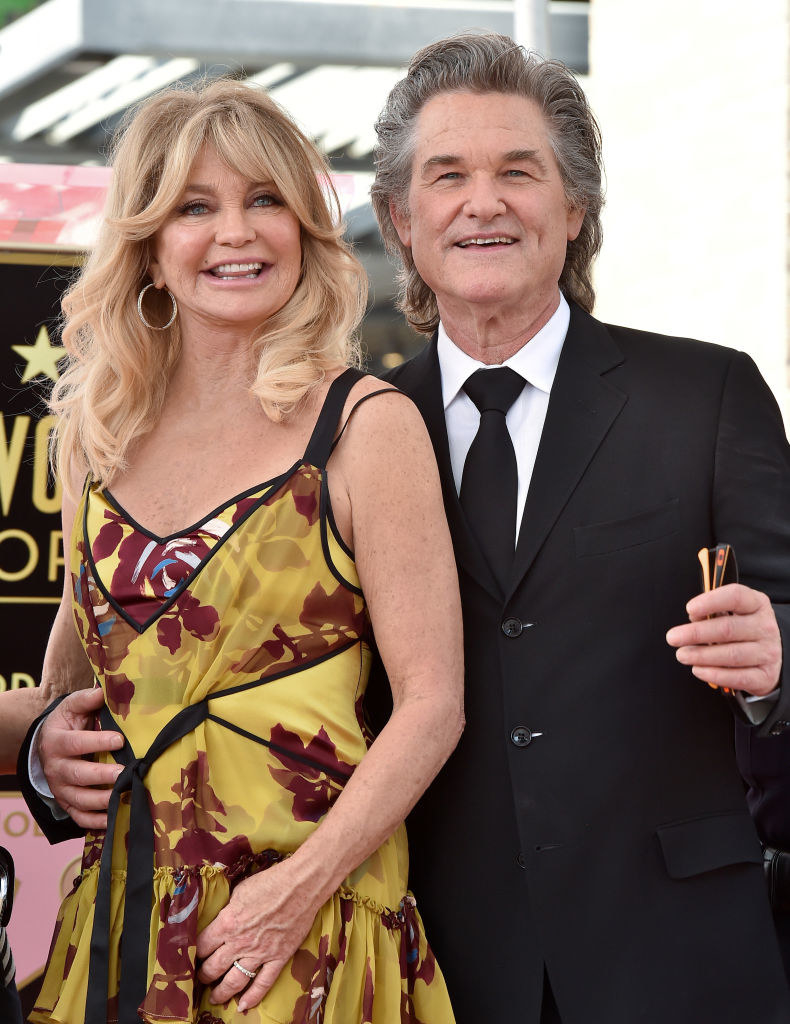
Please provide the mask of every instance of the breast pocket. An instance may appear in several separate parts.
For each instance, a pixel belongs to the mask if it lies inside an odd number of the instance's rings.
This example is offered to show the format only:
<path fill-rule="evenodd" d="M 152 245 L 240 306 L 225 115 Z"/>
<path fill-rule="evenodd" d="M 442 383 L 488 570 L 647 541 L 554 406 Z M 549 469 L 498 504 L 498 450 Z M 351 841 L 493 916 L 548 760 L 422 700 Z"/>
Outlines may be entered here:
<path fill-rule="evenodd" d="M 650 542 L 675 533 L 679 527 L 680 499 L 674 498 L 660 505 L 626 517 L 573 528 L 576 553 L 578 557 L 588 557 L 626 549 Z"/>

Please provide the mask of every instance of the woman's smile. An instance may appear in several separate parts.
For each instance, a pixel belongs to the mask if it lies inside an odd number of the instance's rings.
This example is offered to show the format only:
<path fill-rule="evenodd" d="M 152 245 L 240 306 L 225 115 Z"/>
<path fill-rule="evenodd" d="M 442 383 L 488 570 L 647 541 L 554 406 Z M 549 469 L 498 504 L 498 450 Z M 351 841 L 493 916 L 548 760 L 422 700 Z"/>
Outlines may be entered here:
<path fill-rule="evenodd" d="M 206 273 L 219 280 L 232 281 L 249 279 L 253 280 L 257 280 L 264 268 L 264 263 L 255 261 L 244 263 L 226 263 L 209 269 Z"/>
<path fill-rule="evenodd" d="M 212 147 L 205 145 L 193 166 L 180 201 L 154 238 L 150 275 L 157 287 L 166 286 L 176 299 L 183 333 L 209 325 L 213 333 L 224 328 L 233 333 L 241 329 L 254 333 L 289 301 L 300 279 L 302 256 L 300 224 L 272 181 L 254 181 L 227 166 Z"/>

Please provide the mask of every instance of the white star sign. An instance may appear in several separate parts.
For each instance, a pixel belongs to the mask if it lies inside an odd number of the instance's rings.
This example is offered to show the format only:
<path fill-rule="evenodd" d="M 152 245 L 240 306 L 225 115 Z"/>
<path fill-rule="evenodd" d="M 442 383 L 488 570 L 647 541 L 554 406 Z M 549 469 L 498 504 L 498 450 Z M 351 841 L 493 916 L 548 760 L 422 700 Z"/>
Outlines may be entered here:
<path fill-rule="evenodd" d="M 59 377 L 57 363 L 65 354 L 65 349 L 61 346 L 51 344 L 49 334 L 46 326 L 40 326 L 34 345 L 12 345 L 12 349 L 25 360 L 27 364 L 21 378 L 22 384 L 40 375 L 45 376 L 56 382 Z"/>

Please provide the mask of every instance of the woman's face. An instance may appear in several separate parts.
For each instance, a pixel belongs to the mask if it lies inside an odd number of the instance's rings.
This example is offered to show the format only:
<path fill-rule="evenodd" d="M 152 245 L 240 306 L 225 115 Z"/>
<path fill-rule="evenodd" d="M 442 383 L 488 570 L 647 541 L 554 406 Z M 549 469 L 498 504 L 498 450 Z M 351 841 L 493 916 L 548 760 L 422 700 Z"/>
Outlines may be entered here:
<path fill-rule="evenodd" d="M 177 300 L 182 333 L 186 338 L 191 330 L 202 327 L 234 333 L 253 331 L 285 305 L 297 286 L 301 268 L 300 223 L 287 207 L 273 181 L 252 181 L 228 167 L 211 147 L 205 146 L 194 163 L 181 199 L 154 237 L 150 274 L 156 287 L 166 286 Z"/>

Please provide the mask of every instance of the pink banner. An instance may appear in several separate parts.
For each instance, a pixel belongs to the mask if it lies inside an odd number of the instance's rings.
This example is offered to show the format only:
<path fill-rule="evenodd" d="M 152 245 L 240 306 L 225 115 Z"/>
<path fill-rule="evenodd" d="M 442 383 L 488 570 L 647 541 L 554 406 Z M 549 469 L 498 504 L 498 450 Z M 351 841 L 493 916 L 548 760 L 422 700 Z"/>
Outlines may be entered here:
<path fill-rule="evenodd" d="M 88 248 L 94 240 L 101 215 L 111 173 L 110 168 L 48 165 L 2 164 L 0 168 L 0 243 L 8 245 L 81 249 Z"/>
<path fill-rule="evenodd" d="M 103 210 L 106 192 L 112 171 L 107 167 L 93 167 L 53 165 L 0 164 L 0 244 L 19 247 L 85 249 L 93 245 Z M 331 176 L 344 214 L 351 208 L 366 202 L 370 175 L 341 173 Z"/>
<path fill-rule="evenodd" d="M 45 964 L 57 911 L 61 901 L 78 873 L 83 844 L 79 839 L 51 846 L 36 825 L 19 793 L 13 792 L 0 792 L 0 844 L 8 849 L 14 858 L 17 873 L 15 899 L 12 918 L 8 931 L 17 967 L 17 984 L 21 989 L 38 975 Z"/>

